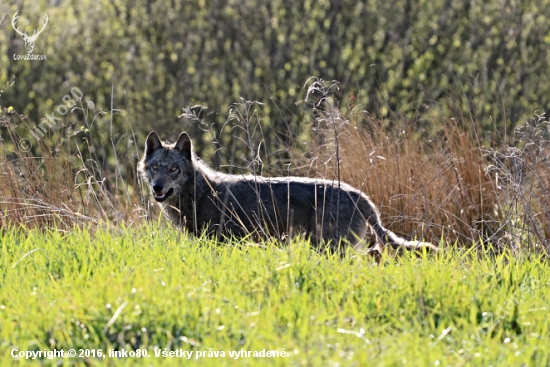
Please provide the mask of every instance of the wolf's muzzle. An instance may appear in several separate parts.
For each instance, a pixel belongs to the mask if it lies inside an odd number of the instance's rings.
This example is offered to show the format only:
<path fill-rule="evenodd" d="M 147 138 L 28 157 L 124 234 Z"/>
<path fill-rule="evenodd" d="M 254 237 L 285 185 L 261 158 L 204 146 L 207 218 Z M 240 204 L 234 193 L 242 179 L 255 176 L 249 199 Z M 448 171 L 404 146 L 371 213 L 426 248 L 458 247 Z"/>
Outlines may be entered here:
<path fill-rule="evenodd" d="M 173 188 L 170 188 L 167 192 L 163 194 L 164 189 L 164 185 L 158 183 L 154 183 L 152 187 L 153 192 L 155 200 L 158 202 L 162 202 L 166 200 L 173 192 Z"/>

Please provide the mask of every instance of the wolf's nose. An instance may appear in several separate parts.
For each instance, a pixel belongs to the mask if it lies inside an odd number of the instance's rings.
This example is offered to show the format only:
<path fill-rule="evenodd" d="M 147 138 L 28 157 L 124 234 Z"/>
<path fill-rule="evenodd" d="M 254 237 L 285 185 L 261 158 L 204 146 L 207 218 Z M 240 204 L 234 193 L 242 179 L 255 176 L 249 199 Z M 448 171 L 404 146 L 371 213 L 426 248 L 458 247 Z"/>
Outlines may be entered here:
<path fill-rule="evenodd" d="M 152 185 L 154 186 L 152 187 L 154 192 L 158 193 L 162 191 L 163 189 L 163 185 L 159 184 L 155 183 L 157 184 Z"/>

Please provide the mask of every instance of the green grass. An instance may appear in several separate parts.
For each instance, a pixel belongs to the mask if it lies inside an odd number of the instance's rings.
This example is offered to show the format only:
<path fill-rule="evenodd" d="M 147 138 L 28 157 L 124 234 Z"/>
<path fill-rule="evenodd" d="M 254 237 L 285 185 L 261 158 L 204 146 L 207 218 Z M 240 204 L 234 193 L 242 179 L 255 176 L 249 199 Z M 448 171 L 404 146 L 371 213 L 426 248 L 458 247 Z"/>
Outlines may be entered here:
<path fill-rule="evenodd" d="M 66 233 L 4 229 L 1 235 L 0 256 L 0 360 L 4 366 L 13 364 L 12 350 L 86 349 L 147 350 L 149 358 L 75 358 L 34 360 L 34 364 L 127 365 L 226 365 L 389 366 L 400 365 L 419 366 L 474 365 L 541 366 L 550 364 L 550 320 L 548 308 L 550 270 L 547 263 L 534 256 L 505 254 L 494 256 L 447 251 L 434 257 L 387 259 L 379 266 L 370 259 L 349 255 L 342 259 L 315 253 L 301 240 L 284 249 L 269 243 L 262 247 L 249 244 L 215 245 L 208 240 L 189 237 L 169 228 L 150 226 L 136 229 L 94 230 L 75 229 Z M 269 350 L 288 353 L 288 357 L 232 359 L 228 352 L 242 350 L 249 351 Z M 155 357 L 155 349 L 194 351 L 191 359 Z M 226 352 L 226 357 L 207 357 L 215 351 Z M 205 357 L 196 360 L 197 352 L 205 352 Z"/>

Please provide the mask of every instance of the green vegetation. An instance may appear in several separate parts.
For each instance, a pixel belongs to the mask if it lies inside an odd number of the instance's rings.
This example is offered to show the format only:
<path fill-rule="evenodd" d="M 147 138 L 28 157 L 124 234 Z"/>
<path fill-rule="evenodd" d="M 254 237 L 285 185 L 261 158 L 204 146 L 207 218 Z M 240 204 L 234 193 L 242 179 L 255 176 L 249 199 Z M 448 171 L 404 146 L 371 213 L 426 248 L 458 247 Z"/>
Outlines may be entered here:
<path fill-rule="evenodd" d="M 207 120 L 225 143 L 232 135 L 220 128 L 227 118 L 229 106 L 240 98 L 265 102 L 263 124 L 269 150 L 274 151 L 279 144 L 287 145 L 308 126 L 303 109 L 294 103 L 303 96 L 303 85 L 310 76 L 341 82 L 337 96 L 344 106 L 358 106 L 377 117 L 388 118 L 395 114 L 406 117 L 433 131 L 442 125 L 441 117 L 463 115 L 477 119 L 486 131 L 511 129 L 550 104 L 550 69 L 548 45 L 550 41 L 550 1 L 505 2 L 393 1 L 301 1 L 270 0 L 176 1 L 149 0 L 77 1 L 63 0 L 55 3 L 41 2 L 27 7 L 21 0 L 0 6 L 0 21 L 6 17 L 0 28 L 0 76 L 1 102 L 37 122 L 52 113 L 72 87 L 79 87 L 99 110 L 119 109 L 125 111 L 115 119 L 116 140 L 131 134 L 125 123 L 130 123 L 141 139 L 152 129 L 176 133 L 184 129 L 196 136 L 203 134 L 199 126 L 188 120 L 177 120 L 182 108 L 199 104 L 208 107 Z M 23 39 L 10 27 L 11 18 L 17 9 L 30 32 L 39 27 L 44 12 L 50 16 L 49 25 L 36 41 L 35 54 L 47 54 L 47 61 L 25 62 L 13 60 L 13 54 L 25 54 Z M 210 146 L 208 140 L 197 145 L 201 151 Z M 107 136 L 109 129 L 98 129 L 95 134 Z M 68 127 L 75 119 L 68 117 L 62 122 Z"/>
<path fill-rule="evenodd" d="M 550 364 L 550 326 L 547 285 L 550 280 L 549 266 L 534 255 L 513 256 L 508 251 L 495 257 L 483 253 L 450 251 L 432 258 L 387 258 L 379 265 L 350 253 L 343 259 L 313 252 L 302 240 L 295 240 L 289 247 L 281 248 L 272 243 L 261 247 L 244 242 L 219 247 L 204 238 L 189 238 L 172 229 L 151 225 L 133 229 L 75 229 L 69 233 L 3 230 L 0 251 L 0 358 L 9 365 L 11 349 L 30 350 L 82 348 L 127 350 L 148 349 L 149 359 L 79 358 L 62 360 L 65 364 L 109 365 L 182 365 L 182 358 L 155 358 L 154 349 L 194 351 L 191 364 L 210 365 L 380 365 L 444 366 L 451 365 L 522 365 L 541 366 Z M 284 350 L 289 358 L 246 358 L 236 361 L 228 357 L 228 351 Z M 196 351 L 225 351 L 226 357 L 196 359 Z"/>
<path fill-rule="evenodd" d="M 254 1 L 70 0 L 26 2 L 16 0 L 0 6 L 0 365 L 13 365 L 12 351 L 87 349 L 88 355 L 71 359 L 37 360 L 34 364 L 93 365 L 183 365 L 181 358 L 155 357 L 156 352 L 193 352 L 190 364 L 215 365 L 395 366 L 550 365 L 548 303 L 550 231 L 550 123 L 543 113 L 550 104 L 550 1 L 499 2 L 415 1 Z M 145 136 L 152 129 L 168 141 L 184 130 L 191 134 L 196 152 L 215 168 L 230 172 L 321 177 L 348 182 L 371 196 L 380 209 L 383 222 L 401 236 L 437 242 L 444 250 L 434 257 L 386 257 L 378 264 L 369 257 L 350 252 L 343 258 L 316 253 L 299 237 L 286 248 L 274 241 L 257 244 L 236 241 L 226 244 L 188 236 L 164 224 L 135 171 Z M 44 61 L 14 60 L 13 55 L 26 53 L 24 41 L 9 24 L 17 10 L 21 27 L 31 35 L 47 12 L 50 22 L 37 39 L 33 54 L 48 56 Z M 148 351 L 149 359 L 88 356 L 101 348 L 102 353 Z M 268 350 L 285 355 L 273 358 L 228 356 L 241 350 L 250 352 Z M 36 140 L 38 125 L 45 134 Z"/>

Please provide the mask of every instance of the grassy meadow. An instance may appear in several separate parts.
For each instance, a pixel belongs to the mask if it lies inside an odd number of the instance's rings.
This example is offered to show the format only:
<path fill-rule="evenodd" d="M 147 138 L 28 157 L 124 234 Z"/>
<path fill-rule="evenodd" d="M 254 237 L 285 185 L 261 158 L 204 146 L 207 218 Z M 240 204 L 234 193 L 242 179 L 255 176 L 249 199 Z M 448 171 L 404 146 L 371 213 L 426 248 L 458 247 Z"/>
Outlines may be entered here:
<path fill-rule="evenodd" d="M 304 2 L 244 0 L 199 1 L 127 0 L 34 1 L 11 0 L 0 5 L 0 365 L 126 365 L 461 366 L 550 366 L 549 268 L 550 240 L 550 58 L 550 1 L 530 2 L 383 1 L 333 0 Z M 170 142 L 185 130 L 192 138 L 193 148 L 212 168 L 234 174 L 313 177 L 345 182 L 365 192 L 379 208 L 383 224 L 402 237 L 437 243 L 442 251 L 434 255 L 384 254 L 381 259 L 354 251 L 338 256 L 312 251 L 305 238 L 294 238 L 286 247 L 269 237 L 258 243 L 237 239 L 224 244 L 178 231 L 164 220 L 136 168 L 147 134 L 153 130 Z M 33 53 L 47 59 L 26 61 L 28 34 L 43 28 Z M 51 355 L 61 350 L 76 356 Z"/>
<path fill-rule="evenodd" d="M 70 232 L 4 229 L 1 236 L 0 259 L 0 358 L 5 366 L 13 363 L 12 350 L 34 351 L 59 349 L 101 349 L 106 358 L 96 356 L 33 360 L 33 364 L 92 365 L 244 365 L 364 366 L 369 365 L 454 366 L 471 365 L 541 366 L 550 364 L 548 302 L 550 274 L 547 263 L 538 256 L 525 254 L 518 256 L 508 252 L 493 256 L 484 251 L 445 251 L 433 257 L 384 258 L 378 265 L 372 259 L 350 252 L 343 258 L 313 252 L 304 240 L 296 239 L 288 248 L 267 242 L 264 247 L 242 241 L 220 246 L 204 238 L 191 238 L 172 229 L 152 224 L 138 228 L 76 228 Z M 109 350 L 139 351 L 149 357 L 110 358 Z M 230 351 L 264 351 L 279 352 L 278 357 L 255 357 L 244 354 L 229 356 Z M 155 350 L 178 352 L 183 357 L 155 356 Z"/>

